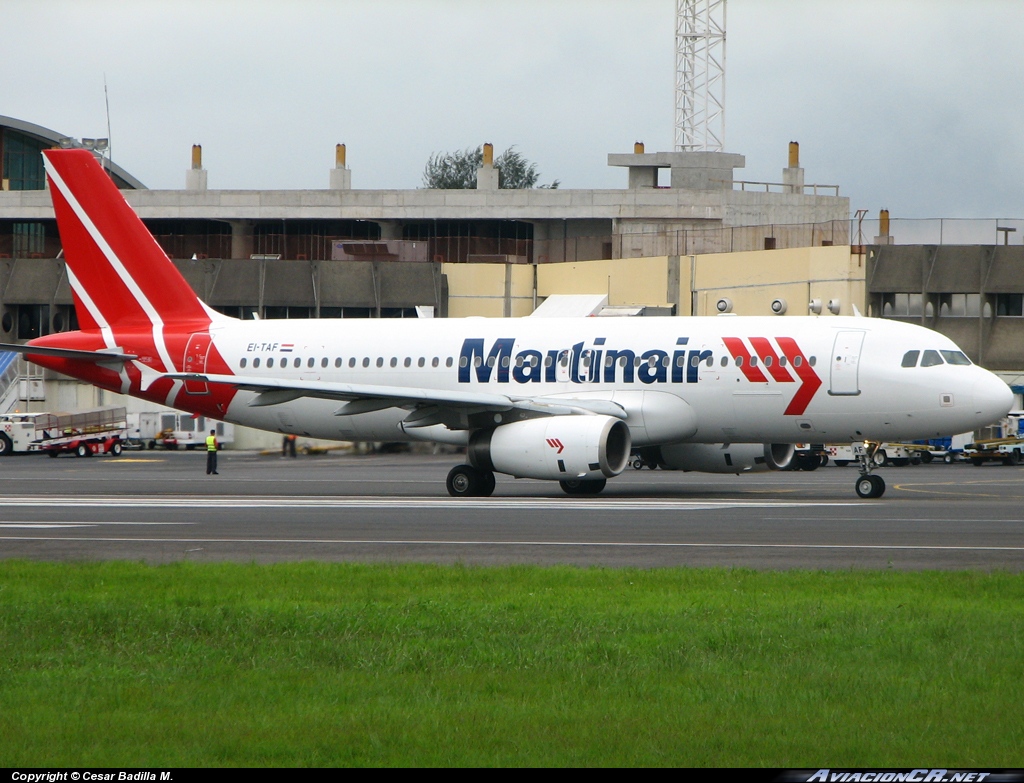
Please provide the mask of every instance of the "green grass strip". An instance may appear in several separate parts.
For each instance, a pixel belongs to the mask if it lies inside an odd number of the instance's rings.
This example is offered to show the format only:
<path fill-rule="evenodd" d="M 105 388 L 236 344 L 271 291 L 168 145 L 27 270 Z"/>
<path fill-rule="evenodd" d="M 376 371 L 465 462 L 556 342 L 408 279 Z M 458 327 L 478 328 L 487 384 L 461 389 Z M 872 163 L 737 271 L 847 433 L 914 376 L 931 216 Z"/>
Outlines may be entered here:
<path fill-rule="evenodd" d="M 774 767 L 871 766 L 1024 767 L 1024 574 L 867 572 L 827 573 L 684 569 L 639 570 L 518 567 L 493 568 L 310 563 L 274 565 L 101 563 L 67 564 L 0 561 L 0 766 L 424 765 L 761 766 Z"/>

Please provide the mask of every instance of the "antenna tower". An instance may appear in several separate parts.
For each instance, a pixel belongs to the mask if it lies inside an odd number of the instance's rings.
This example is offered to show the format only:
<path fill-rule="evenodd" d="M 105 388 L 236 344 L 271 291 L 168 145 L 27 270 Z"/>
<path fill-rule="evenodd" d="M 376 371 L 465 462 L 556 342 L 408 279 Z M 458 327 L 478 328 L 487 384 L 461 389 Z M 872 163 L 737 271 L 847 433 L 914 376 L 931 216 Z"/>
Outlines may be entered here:
<path fill-rule="evenodd" d="M 676 17 L 675 150 L 723 152 L 725 124 L 725 74 L 726 0 L 676 0 Z"/>

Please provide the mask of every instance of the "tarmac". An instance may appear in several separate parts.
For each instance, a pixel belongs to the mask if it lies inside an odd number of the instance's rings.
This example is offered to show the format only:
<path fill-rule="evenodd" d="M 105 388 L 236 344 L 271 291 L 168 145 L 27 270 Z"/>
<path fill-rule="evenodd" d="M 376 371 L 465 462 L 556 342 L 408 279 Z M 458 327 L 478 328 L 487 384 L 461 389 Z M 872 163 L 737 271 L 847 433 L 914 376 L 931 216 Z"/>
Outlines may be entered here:
<path fill-rule="evenodd" d="M 854 491 L 856 468 L 828 466 L 812 472 L 777 472 L 738 476 L 628 469 L 596 497 L 566 496 L 555 483 L 499 477 L 491 498 L 457 499 L 447 496 L 444 478 L 459 456 L 330 454 L 289 459 L 252 452 L 222 451 L 218 476 L 205 476 L 205 453 L 157 451 L 87 458 L 16 455 L 0 459 L 0 557 L 60 561 L 124 559 L 160 563 L 184 560 L 254 562 L 318 560 L 488 564 L 572 564 L 582 566 L 635 567 L 705 566 L 781 570 L 789 569 L 1020 570 L 1024 567 L 1024 467 L 933 464 L 879 470 L 888 487 L 881 500 L 859 500 Z"/>

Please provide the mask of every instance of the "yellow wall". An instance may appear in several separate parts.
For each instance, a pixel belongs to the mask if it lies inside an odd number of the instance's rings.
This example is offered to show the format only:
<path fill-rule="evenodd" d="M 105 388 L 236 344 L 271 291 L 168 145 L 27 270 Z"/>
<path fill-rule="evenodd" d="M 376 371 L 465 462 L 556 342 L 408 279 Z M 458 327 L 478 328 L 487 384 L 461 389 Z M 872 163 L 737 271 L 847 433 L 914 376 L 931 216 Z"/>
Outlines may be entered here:
<path fill-rule="evenodd" d="M 643 306 L 668 307 L 675 304 L 677 315 L 715 315 L 718 299 L 727 298 L 733 302 L 732 312 L 743 315 L 772 315 L 771 303 L 776 298 L 787 300 L 787 315 L 807 315 L 810 299 L 821 299 L 825 316 L 829 299 L 840 301 L 840 315 L 853 315 L 853 304 L 866 313 L 863 256 L 851 255 L 849 245 L 672 257 L 654 257 L 543 264 L 536 266 L 513 264 L 444 264 L 449 284 L 449 316 L 527 316 L 534 308 L 533 283 L 535 269 L 537 304 L 552 294 L 607 294 L 609 306 Z M 690 310 L 695 301 L 696 313 Z"/>

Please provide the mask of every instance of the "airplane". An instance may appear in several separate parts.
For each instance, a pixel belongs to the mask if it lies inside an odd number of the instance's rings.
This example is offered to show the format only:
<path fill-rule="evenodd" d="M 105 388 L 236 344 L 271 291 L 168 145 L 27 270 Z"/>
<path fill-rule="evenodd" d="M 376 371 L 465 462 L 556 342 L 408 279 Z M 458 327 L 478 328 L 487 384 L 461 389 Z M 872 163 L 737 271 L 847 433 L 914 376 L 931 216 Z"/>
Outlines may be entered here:
<path fill-rule="evenodd" d="M 787 468 L 793 460 L 795 442 L 865 442 L 855 492 L 862 498 L 882 497 L 886 482 L 873 471 L 869 444 L 949 436 L 984 426 L 1008 413 L 1014 399 L 1008 385 L 972 362 L 950 339 L 920 326 L 868 317 L 762 317 L 727 315 L 678 318 L 467 318 L 408 320 L 238 320 L 216 312 L 199 299 L 88 150 L 46 150 L 43 155 L 80 329 L 34 339 L 25 345 L 0 345 L 42 366 L 109 390 L 239 425 L 336 441 L 433 441 L 466 447 L 467 463 L 451 468 L 445 487 L 455 497 L 488 496 L 495 490 L 495 474 L 558 481 L 566 494 L 596 494 L 628 465 L 632 450 L 641 449 L 666 469 L 735 473 Z"/>

